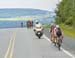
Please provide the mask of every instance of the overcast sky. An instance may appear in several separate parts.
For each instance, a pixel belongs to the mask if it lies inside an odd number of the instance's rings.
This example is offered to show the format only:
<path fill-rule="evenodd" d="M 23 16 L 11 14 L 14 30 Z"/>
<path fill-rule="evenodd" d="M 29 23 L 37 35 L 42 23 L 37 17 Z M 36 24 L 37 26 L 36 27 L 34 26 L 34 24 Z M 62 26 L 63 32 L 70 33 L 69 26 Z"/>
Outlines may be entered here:
<path fill-rule="evenodd" d="M 0 8 L 32 8 L 36 9 L 49 10 L 50 11 L 55 9 L 56 8 L 56 4 L 60 1 L 58 0 L 0 0 Z"/>

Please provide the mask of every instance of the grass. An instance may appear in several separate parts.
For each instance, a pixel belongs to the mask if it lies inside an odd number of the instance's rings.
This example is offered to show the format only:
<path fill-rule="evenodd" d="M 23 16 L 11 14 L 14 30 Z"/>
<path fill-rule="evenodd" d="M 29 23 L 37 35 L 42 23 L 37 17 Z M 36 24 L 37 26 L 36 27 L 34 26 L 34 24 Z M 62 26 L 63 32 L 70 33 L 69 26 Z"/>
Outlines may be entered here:
<path fill-rule="evenodd" d="M 65 34 L 72 38 L 75 38 L 75 28 L 62 24 L 60 24 L 62 30 L 64 34 Z"/>
<path fill-rule="evenodd" d="M 50 28 L 50 25 L 45 25 L 44 28 Z"/>

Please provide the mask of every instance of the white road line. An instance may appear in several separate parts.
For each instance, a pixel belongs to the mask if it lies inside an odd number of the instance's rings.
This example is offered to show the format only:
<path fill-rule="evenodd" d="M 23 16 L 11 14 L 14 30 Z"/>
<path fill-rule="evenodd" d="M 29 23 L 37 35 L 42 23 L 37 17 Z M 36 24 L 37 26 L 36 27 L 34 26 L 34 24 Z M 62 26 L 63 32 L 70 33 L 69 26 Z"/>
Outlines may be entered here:
<path fill-rule="evenodd" d="M 70 53 L 70 52 L 66 50 L 61 47 L 61 50 L 68 55 L 73 58 L 75 58 L 75 56 Z M 51 43 L 51 42 L 48 37 L 44 34 L 43 37 Z"/>

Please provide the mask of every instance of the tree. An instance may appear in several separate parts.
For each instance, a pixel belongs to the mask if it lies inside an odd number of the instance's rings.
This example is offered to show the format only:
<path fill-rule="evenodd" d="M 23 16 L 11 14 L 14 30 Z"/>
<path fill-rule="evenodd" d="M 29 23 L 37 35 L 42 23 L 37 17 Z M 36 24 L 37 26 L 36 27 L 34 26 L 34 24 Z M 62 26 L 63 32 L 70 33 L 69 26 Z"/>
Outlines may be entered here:
<path fill-rule="evenodd" d="M 63 0 L 57 5 L 57 9 L 55 10 L 56 16 L 56 23 L 60 24 L 58 22 L 66 24 L 70 25 L 69 24 L 72 26 L 75 26 L 75 0 Z"/>

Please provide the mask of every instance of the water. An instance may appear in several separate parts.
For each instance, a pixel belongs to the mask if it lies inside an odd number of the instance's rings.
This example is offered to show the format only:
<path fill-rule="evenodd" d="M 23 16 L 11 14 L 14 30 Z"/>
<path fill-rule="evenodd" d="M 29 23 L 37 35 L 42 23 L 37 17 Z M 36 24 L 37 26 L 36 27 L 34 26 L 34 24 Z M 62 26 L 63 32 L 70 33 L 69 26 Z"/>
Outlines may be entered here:
<path fill-rule="evenodd" d="M 0 28 L 14 28 L 21 27 L 21 22 L 23 22 L 24 27 L 26 27 L 26 22 L 28 22 L 24 20 L 22 21 L 16 20 L 16 21 L 3 20 L 3 22 L 1 19 L 0 24 Z M 50 24 L 53 19 L 54 21 L 54 18 L 44 18 L 42 19 L 37 19 L 38 21 L 44 25 L 49 25 Z M 35 24 L 36 19 L 35 21 L 34 19 L 33 23 Z"/>
<path fill-rule="evenodd" d="M 25 28 L 26 26 L 26 21 L 0 21 L 0 28 L 14 28 L 21 27 L 21 22 L 23 22 Z"/>
<path fill-rule="evenodd" d="M 37 9 L 0 9 L 0 18 L 3 18 L 5 20 L 0 20 L 0 28 L 12 28 L 21 27 L 21 22 L 23 22 L 25 28 L 26 26 L 26 21 L 25 20 L 23 21 L 19 21 L 19 19 L 18 19 L 15 21 L 9 21 L 5 19 L 8 18 L 12 18 L 24 16 L 35 16 L 36 14 L 36 16 L 40 15 L 41 18 L 42 15 L 46 15 L 53 14 L 53 12 L 46 11 Z M 46 18 L 42 18 L 36 19 L 43 24 L 50 24 L 52 20 L 53 22 L 55 18 L 56 17 L 50 17 Z M 35 20 L 34 19 L 34 21 L 35 21 Z"/>

